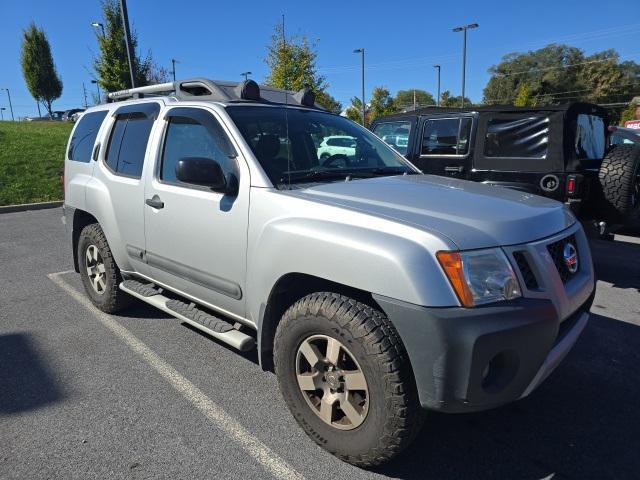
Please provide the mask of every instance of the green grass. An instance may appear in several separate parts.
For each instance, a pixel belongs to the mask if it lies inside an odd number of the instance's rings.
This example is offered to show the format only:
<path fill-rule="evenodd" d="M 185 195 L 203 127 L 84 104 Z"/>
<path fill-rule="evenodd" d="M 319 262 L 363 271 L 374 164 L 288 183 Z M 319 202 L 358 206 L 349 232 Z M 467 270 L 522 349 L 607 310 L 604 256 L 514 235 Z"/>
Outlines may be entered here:
<path fill-rule="evenodd" d="M 16 122 L 2 121 L 0 125 L 0 205 L 7 205 L 58 200 L 64 198 L 59 176 L 63 169 L 66 144 L 73 126 L 72 122 L 50 122 L 46 121 L 30 122 Z"/>

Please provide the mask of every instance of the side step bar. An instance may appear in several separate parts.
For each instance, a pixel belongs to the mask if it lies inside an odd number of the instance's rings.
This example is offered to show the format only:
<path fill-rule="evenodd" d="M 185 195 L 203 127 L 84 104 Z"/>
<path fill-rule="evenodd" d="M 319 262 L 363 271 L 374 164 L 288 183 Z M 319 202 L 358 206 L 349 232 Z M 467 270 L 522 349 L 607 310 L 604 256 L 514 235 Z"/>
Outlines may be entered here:
<path fill-rule="evenodd" d="M 247 351 L 253 349 L 255 345 L 254 338 L 236 329 L 228 322 L 198 308 L 195 304 L 162 296 L 162 289 L 156 288 L 152 283 L 145 283 L 135 280 L 125 280 L 118 285 L 121 290 L 199 329 L 241 351 Z"/>

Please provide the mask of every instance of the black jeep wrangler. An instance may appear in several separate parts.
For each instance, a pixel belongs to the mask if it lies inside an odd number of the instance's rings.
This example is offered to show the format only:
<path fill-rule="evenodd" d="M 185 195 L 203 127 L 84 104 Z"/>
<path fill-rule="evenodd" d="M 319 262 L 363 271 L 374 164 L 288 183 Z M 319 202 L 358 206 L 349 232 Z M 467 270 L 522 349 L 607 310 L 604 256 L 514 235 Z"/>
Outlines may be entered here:
<path fill-rule="evenodd" d="M 602 107 L 585 103 L 573 103 L 565 105 L 537 107 L 487 106 L 464 109 L 431 107 L 376 119 L 370 126 L 371 130 L 405 156 L 425 173 L 466 179 L 520 190 L 553 198 L 568 204 L 583 221 L 593 221 L 604 232 L 605 225 L 614 228 L 624 225 L 636 227 L 640 222 L 640 145 L 610 145 L 607 113 Z"/>

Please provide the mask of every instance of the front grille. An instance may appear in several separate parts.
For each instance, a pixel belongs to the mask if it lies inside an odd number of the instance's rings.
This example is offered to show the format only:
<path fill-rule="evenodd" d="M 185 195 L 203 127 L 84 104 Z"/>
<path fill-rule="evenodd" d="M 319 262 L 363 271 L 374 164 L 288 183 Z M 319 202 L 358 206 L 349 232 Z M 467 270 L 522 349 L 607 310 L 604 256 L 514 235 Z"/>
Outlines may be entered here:
<path fill-rule="evenodd" d="M 578 261 L 581 253 L 577 250 L 577 245 L 575 235 L 571 235 L 546 246 L 552 258 L 563 283 L 566 283 L 574 275 L 569 270 L 565 262 L 563 253 L 566 245 L 570 243 L 575 247 L 578 255 Z"/>
<path fill-rule="evenodd" d="M 515 251 L 513 255 L 521 274 L 525 284 L 528 289 L 539 289 L 539 284 L 523 251 Z"/>

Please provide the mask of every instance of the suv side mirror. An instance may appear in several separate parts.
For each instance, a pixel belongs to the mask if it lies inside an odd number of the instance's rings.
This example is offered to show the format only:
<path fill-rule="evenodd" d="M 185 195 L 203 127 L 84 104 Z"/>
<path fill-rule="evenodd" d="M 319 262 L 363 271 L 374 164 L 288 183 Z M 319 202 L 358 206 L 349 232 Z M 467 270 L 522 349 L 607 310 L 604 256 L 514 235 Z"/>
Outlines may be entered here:
<path fill-rule="evenodd" d="M 223 171 L 219 163 L 213 159 L 200 157 L 186 157 L 179 160 L 175 169 L 177 179 L 182 182 L 197 185 L 208 187 L 215 191 L 227 193 L 227 181 Z"/>

